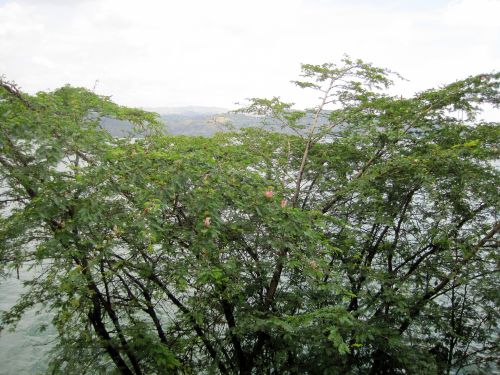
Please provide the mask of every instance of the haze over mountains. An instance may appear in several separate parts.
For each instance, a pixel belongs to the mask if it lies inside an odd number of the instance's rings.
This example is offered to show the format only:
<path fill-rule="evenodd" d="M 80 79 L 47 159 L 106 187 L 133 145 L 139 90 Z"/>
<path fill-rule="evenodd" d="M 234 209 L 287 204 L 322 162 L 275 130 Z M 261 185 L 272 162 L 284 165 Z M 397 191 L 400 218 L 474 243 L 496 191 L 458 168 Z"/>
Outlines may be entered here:
<path fill-rule="evenodd" d="M 145 110 L 158 113 L 162 115 L 178 114 L 182 114 L 186 115 L 191 114 L 211 114 L 211 115 L 229 112 L 229 109 L 220 107 L 200 106 L 175 106 L 171 107 L 152 107 L 144 108 Z"/>
<path fill-rule="evenodd" d="M 226 108 L 194 106 L 188 106 L 184 107 L 168 107 L 144 108 L 149 111 L 158 113 L 165 124 L 165 132 L 174 135 L 194 135 L 209 136 L 220 131 L 236 130 L 241 128 L 261 125 L 260 119 L 256 117 L 239 113 L 230 112 Z M 129 122 L 112 119 L 104 119 L 102 122 L 103 127 L 112 135 L 118 137 L 127 135 L 132 130 L 132 126 Z"/>
<path fill-rule="evenodd" d="M 164 130 L 166 134 L 177 135 L 206 136 L 210 136 L 218 132 L 232 131 L 236 131 L 243 128 L 254 127 L 264 127 L 265 129 L 292 134 L 294 132 L 289 129 L 285 128 L 275 119 L 269 117 L 250 115 L 252 114 L 237 113 L 224 108 L 196 106 L 186 106 L 184 107 L 167 107 L 145 108 L 145 110 L 158 113 L 164 124 Z M 123 137 L 128 135 L 132 131 L 133 127 L 129 122 L 106 118 L 102 120 L 101 125 L 112 135 L 118 137 Z M 307 113 L 303 118 L 298 121 L 298 125 L 302 125 L 303 129 L 307 129 L 308 125 L 313 121 L 313 113 Z M 325 111 L 322 116 L 318 119 L 320 125 L 328 123 L 328 117 L 329 111 Z M 338 127 L 332 131 L 337 131 L 342 127 Z M 297 132 L 303 132 L 301 129 Z"/>

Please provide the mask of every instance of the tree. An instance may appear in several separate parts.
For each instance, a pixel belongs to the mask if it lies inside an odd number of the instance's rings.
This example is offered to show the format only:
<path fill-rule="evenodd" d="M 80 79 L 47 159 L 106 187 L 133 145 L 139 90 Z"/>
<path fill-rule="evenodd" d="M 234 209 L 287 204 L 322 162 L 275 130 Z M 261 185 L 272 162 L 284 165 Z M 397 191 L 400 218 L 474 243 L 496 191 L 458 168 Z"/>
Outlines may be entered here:
<path fill-rule="evenodd" d="M 244 111 L 275 120 L 295 134 L 250 129 L 237 133 L 222 133 L 210 138 L 161 135 L 156 129 L 157 117 L 146 112 L 123 108 L 86 90 L 68 87 L 31 97 L 2 80 L 0 96 L 2 201 L 6 204 L 2 218 L 0 250 L 2 265 L 6 273 L 22 265 L 38 266 L 39 271 L 16 306 L 2 317 L 3 325 L 14 324 L 28 307 L 41 306 L 54 312 L 59 338 L 48 372 L 151 374 L 157 373 L 320 374 L 435 374 L 492 371 L 498 351 L 498 255 L 496 244 L 498 230 L 498 124 L 479 121 L 475 117 L 483 103 L 498 105 L 498 74 L 482 74 L 404 99 L 383 93 L 391 83 L 391 72 L 347 57 L 339 64 L 303 65 L 303 79 L 295 84 L 321 95 L 318 107 L 299 111 L 277 99 L 252 99 Z M 98 126 L 102 116 L 131 120 L 145 133 L 143 138 L 114 139 Z M 453 115 L 462 110 L 466 120 Z"/>

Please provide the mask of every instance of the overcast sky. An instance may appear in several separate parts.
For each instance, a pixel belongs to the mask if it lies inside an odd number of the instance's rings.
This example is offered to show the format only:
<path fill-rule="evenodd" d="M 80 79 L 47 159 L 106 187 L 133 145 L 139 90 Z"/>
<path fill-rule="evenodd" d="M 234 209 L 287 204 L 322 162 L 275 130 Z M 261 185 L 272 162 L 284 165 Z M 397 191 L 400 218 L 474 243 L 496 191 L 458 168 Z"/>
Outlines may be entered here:
<path fill-rule="evenodd" d="M 56 88 L 67 83 L 92 89 L 95 85 L 98 93 L 112 96 L 119 104 L 147 107 L 191 105 L 219 106 L 229 108 L 248 97 L 278 96 L 301 105 L 310 105 L 311 101 L 288 82 L 298 77 L 301 63 L 320 63 L 338 60 L 344 53 L 399 72 L 410 81 L 398 84 L 397 89 L 405 94 L 435 86 L 474 74 L 496 70 L 500 67 L 500 1 L 496 0 L 350 0 L 142 0 L 0 0 L 0 73 L 19 84 L 24 91 L 32 92 Z"/>

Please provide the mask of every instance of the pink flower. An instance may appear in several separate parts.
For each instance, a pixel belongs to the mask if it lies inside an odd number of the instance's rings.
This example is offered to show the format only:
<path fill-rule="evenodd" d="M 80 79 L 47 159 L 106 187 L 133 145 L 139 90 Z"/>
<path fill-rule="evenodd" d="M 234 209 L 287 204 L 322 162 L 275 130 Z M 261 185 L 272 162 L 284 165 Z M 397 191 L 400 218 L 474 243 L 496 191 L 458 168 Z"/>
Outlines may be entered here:
<path fill-rule="evenodd" d="M 264 196 L 269 199 L 273 197 L 273 191 L 270 189 L 269 189 L 265 191 Z"/>
<path fill-rule="evenodd" d="M 287 199 L 282 199 L 280 203 L 281 208 L 285 208 L 286 207 L 288 203 Z"/>
<path fill-rule="evenodd" d="M 207 228 L 209 227 L 211 222 L 211 218 L 209 217 L 205 217 L 204 221 L 203 222 L 204 226 Z"/>

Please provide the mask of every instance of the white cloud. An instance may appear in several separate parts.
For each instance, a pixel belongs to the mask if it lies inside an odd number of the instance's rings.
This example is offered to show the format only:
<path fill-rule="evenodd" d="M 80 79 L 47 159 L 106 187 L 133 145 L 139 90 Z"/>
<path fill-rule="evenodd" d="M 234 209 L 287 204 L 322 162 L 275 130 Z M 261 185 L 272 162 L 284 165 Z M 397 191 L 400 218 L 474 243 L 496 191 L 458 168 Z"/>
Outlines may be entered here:
<path fill-rule="evenodd" d="M 288 83 L 297 76 L 300 62 L 319 63 L 338 59 L 344 52 L 396 70 L 412 81 L 398 86 L 406 93 L 427 88 L 474 73 L 493 70 L 500 65 L 499 39 L 500 27 L 494 16 L 499 14 L 500 2 L 489 0 L 468 0 L 441 2 L 423 7 L 409 7 L 367 2 L 362 6 L 355 2 L 291 0 L 215 0 L 211 1 L 195 0 L 173 1 L 147 0 L 140 3 L 130 0 L 95 0 L 73 1 L 51 0 L 9 0 L 0 4 L 0 71 L 29 91 L 55 88 L 66 83 L 91 87 L 98 80 L 98 91 L 113 96 L 116 101 L 126 105 L 153 106 L 196 104 L 227 106 L 246 97 L 281 95 L 286 99 L 311 103 Z"/>

